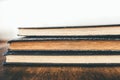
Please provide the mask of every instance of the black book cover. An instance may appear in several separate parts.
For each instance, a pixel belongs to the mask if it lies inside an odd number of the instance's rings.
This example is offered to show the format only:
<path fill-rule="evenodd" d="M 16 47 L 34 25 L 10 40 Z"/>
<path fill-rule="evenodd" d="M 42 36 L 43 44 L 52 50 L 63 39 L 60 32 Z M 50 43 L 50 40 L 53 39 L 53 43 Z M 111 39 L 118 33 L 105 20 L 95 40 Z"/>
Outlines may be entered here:
<path fill-rule="evenodd" d="M 78 64 L 74 63 L 76 64 L 72 64 L 68 63 L 70 64 L 58 63 L 23 63 L 25 62 L 21 63 L 10 63 L 4 62 L 3 65 L 5 66 L 9 66 L 7 67 L 11 66 L 9 67 L 14 66 L 24 66 L 37 67 L 43 66 L 44 67 L 54 67 L 52 66 L 58 67 L 56 66 L 61 67 L 68 67 L 66 66 L 71 67 L 75 66 L 74 67 L 76 66 L 77 67 L 113 67 L 120 66 L 120 64 L 118 63 L 108 63 L 110 64 L 106 63 L 94 63 L 90 64 L 88 63 Z"/>
<path fill-rule="evenodd" d="M 77 55 L 75 56 L 82 55 L 92 55 L 90 56 L 95 55 L 120 55 L 120 51 L 98 51 L 100 50 L 94 51 L 76 51 L 70 50 L 60 51 L 56 50 L 58 51 L 48 51 L 50 50 L 45 51 L 47 50 L 43 51 L 45 50 L 41 51 L 28 50 L 24 50 L 20 51 L 22 50 L 18 51 L 20 50 L 14 51 L 10 51 L 10 50 L 7 52 L 3 54 L 6 55 L 54 55 L 52 56 L 56 55 L 60 56 L 58 55 L 64 55 L 62 56 L 66 55 L 70 55 L 68 56 L 73 55 Z"/>
<path fill-rule="evenodd" d="M 28 37 L 24 37 L 16 39 L 14 39 L 7 42 L 9 43 L 14 42 L 27 41 L 48 41 L 53 40 L 51 41 L 58 40 L 120 40 L 120 36 L 118 35 L 101 35 L 99 36 L 28 36 L 30 37 L 26 36 Z"/>
<path fill-rule="evenodd" d="M 19 29 L 53 29 L 66 28 L 84 28 L 97 27 L 115 27 L 113 26 L 118 27 L 120 27 L 120 24 L 108 24 L 104 25 L 90 25 L 78 26 L 60 26 L 48 27 L 19 27 Z"/>

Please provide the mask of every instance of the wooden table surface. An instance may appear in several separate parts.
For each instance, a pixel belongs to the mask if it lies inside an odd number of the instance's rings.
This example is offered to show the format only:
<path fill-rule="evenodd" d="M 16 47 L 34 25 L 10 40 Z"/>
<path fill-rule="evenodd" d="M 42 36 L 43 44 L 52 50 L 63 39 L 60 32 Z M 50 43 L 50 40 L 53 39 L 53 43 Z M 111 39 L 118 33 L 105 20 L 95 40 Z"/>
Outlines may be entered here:
<path fill-rule="evenodd" d="M 108 67 L 103 66 L 95 67 L 87 67 L 73 66 L 67 67 L 69 66 L 61 66 L 63 67 L 57 66 L 56 67 L 54 66 L 47 67 L 41 66 L 43 67 L 37 66 L 31 66 L 33 67 L 27 66 L 3 66 L 2 63 L 5 59 L 6 58 L 2 55 L 7 49 L 8 48 L 4 46 L 4 47 L 3 49 L 3 45 L 6 45 L 5 43 L 1 42 L 0 45 L 0 80 L 120 80 L 120 66 L 116 66 L 112 67 L 108 66 Z"/>

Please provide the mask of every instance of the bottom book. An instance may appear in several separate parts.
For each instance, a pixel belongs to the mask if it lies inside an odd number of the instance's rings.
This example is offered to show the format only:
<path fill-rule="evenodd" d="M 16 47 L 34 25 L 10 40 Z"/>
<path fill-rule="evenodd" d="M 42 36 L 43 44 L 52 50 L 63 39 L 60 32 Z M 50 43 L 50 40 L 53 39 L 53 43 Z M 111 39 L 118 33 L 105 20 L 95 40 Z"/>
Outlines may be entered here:
<path fill-rule="evenodd" d="M 18 63 L 16 64 L 21 63 L 39 63 L 43 64 L 41 63 L 46 64 L 44 63 L 48 64 L 46 63 L 51 64 L 105 64 L 103 63 L 110 64 L 120 64 L 120 55 L 78 55 L 80 56 L 76 55 L 69 55 L 71 56 L 65 55 L 60 56 L 62 55 L 54 56 L 56 55 L 49 56 L 43 55 L 37 56 L 39 55 L 6 55 L 6 63 Z"/>

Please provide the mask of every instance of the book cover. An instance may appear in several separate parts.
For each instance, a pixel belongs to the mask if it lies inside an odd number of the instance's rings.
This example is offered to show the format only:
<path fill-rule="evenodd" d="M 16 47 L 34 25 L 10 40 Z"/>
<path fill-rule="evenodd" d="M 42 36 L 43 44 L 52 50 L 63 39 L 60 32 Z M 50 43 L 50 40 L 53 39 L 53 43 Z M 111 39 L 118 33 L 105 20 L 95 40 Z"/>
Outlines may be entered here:
<path fill-rule="evenodd" d="M 16 39 L 10 40 L 9 39 L 8 43 L 14 42 L 25 41 L 48 41 L 53 40 L 51 41 L 58 40 L 62 40 L 60 41 L 67 40 L 120 40 L 120 36 L 118 35 L 103 35 L 99 36 L 28 36 Z"/>
<path fill-rule="evenodd" d="M 92 55 L 90 56 L 95 55 L 120 55 L 120 51 L 114 51 L 110 50 L 112 51 L 108 50 L 110 51 L 105 50 L 101 51 L 103 50 L 99 51 L 101 50 L 95 51 L 96 50 L 91 51 L 93 50 L 89 51 L 83 51 L 85 50 L 81 51 L 77 50 L 79 51 L 74 50 L 76 51 L 72 50 L 65 50 L 61 51 L 57 50 L 50 51 L 52 50 L 40 50 L 36 51 L 32 50 L 22 50 L 12 51 L 8 50 L 8 52 L 4 53 L 5 57 L 7 55 L 39 55 L 37 56 L 42 55 Z"/>

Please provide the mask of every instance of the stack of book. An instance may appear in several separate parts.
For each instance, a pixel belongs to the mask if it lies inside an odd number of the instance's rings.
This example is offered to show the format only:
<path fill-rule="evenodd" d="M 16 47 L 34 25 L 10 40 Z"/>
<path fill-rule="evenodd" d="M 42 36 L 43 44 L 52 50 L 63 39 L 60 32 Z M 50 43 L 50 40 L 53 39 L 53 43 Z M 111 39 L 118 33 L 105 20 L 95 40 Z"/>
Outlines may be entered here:
<path fill-rule="evenodd" d="M 42 65 L 42 64 L 58 65 L 65 64 L 63 65 L 71 64 L 75 65 L 76 64 L 120 64 L 120 25 L 102 25 L 100 26 L 81 26 L 57 27 L 47 27 L 41 28 L 37 27 L 32 28 L 32 27 L 23 28 L 19 28 L 19 36 L 25 36 L 23 37 L 18 39 L 12 40 L 9 41 L 9 47 L 8 52 L 4 55 L 6 56 L 6 60 L 5 64 L 25 65 L 34 64 L 38 64 Z"/>

